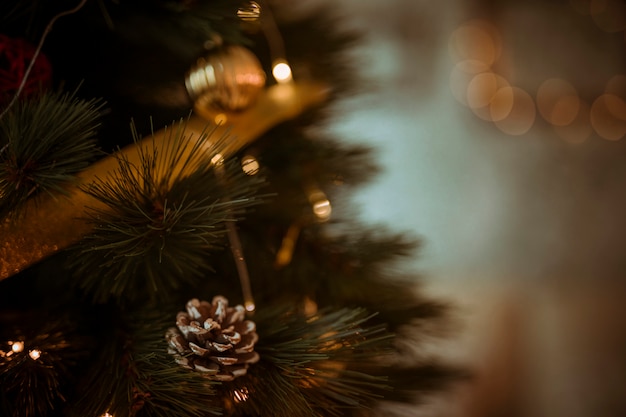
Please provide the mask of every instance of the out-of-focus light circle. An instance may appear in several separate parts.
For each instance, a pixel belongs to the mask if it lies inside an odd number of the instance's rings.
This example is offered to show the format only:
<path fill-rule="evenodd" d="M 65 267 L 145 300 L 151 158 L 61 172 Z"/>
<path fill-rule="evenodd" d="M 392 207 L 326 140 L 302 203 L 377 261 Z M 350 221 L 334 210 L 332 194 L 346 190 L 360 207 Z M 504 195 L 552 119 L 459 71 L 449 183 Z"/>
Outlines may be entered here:
<path fill-rule="evenodd" d="M 490 67 L 499 58 L 501 51 L 501 43 L 499 34 L 496 28 L 490 22 L 479 20 L 475 20 L 466 23 L 457 28 L 450 36 L 448 45 L 450 54 L 454 61 L 460 61 L 471 60 L 480 62 Z"/>
<path fill-rule="evenodd" d="M 617 74 L 610 79 L 607 83 L 605 87 L 605 93 L 612 94 L 626 99 L 626 74 Z"/>
<path fill-rule="evenodd" d="M 219 126 L 225 124 L 228 120 L 228 116 L 224 113 L 219 113 L 214 116 L 214 123 Z"/>
<path fill-rule="evenodd" d="M 604 94 L 605 102 L 608 110 L 612 116 L 619 120 L 626 121 L 626 103 L 621 97 L 611 94 Z"/>
<path fill-rule="evenodd" d="M 616 113 L 619 114 L 623 111 L 623 100 L 620 98 L 611 94 L 603 94 L 594 101 L 591 108 L 590 118 L 593 128 L 599 136 L 607 140 L 616 141 L 622 139 L 626 133 L 626 120 L 615 116 Z"/>
<path fill-rule="evenodd" d="M 323 222 L 329 220 L 332 212 L 332 208 L 329 200 L 325 199 L 323 200 L 319 200 L 313 203 L 313 211 L 319 221 Z"/>
<path fill-rule="evenodd" d="M 513 105 L 511 110 L 507 117 L 499 121 L 495 121 L 495 125 L 503 132 L 512 135 L 522 135 L 528 132 L 535 122 L 536 116 L 536 108 L 533 98 L 527 92 L 520 88 L 516 87 L 511 87 L 513 95 Z"/>
<path fill-rule="evenodd" d="M 24 349 L 24 342 L 20 341 L 16 341 L 18 342 L 10 342 L 12 352 L 17 353 L 22 352 Z"/>
<path fill-rule="evenodd" d="M 31 359 L 36 360 L 38 360 L 39 359 L 41 355 L 41 351 L 36 349 L 32 349 L 34 350 L 29 351 L 29 355 Z"/>
<path fill-rule="evenodd" d="M 510 86 L 505 86 L 497 90 L 490 103 L 489 108 L 490 115 L 492 121 L 499 121 L 505 119 L 509 115 L 512 110 L 514 102 L 514 89 Z"/>
<path fill-rule="evenodd" d="M 560 138 L 567 142 L 576 144 L 585 142 L 591 135 L 593 131 L 590 121 L 590 105 L 583 100 L 579 100 L 578 105 L 578 111 L 573 121 L 567 125 L 561 126 L 553 125 L 554 130 Z"/>
<path fill-rule="evenodd" d="M 290 66 L 284 61 L 276 61 L 273 66 L 272 73 L 277 82 L 282 83 L 286 83 L 292 80 L 292 72 Z"/>
<path fill-rule="evenodd" d="M 247 155 L 242 158 L 241 162 L 242 170 L 248 175 L 253 176 L 251 175 L 255 175 L 259 172 L 260 166 L 260 165 L 258 161 L 254 156 L 250 155 Z"/>
<path fill-rule="evenodd" d="M 537 92 L 537 107 L 539 112 L 546 121 L 553 125 L 560 126 L 565 126 L 571 123 L 575 118 L 578 113 L 580 100 L 574 87 L 568 82 L 564 80 L 556 78 L 551 78 L 542 83 Z"/>
<path fill-rule="evenodd" d="M 497 74 L 490 72 L 484 72 L 476 75 L 469 83 L 467 89 L 467 101 L 468 105 L 477 116 L 484 120 L 493 121 L 492 111 L 491 109 L 493 100 L 497 95 L 498 91 L 503 88 L 510 87 L 508 81 L 503 77 Z M 500 110 L 497 114 L 503 114 Z M 503 103 L 496 103 L 500 105 Z"/>
<path fill-rule="evenodd" d="M 211 158 L 211 163 L 217 166 L 219 166 L 223 164 L 224 162 L 224 158 L 222 154 L 218 153 Z"/>
<path fill-rule="evenodd" d="M 614 33 L 622 31 L 626 29 L 626 3 L 622 0 L 591 0 L 590 8 L 590 12 L 593 20 L 600 29 L 609 33 Z"/>
<path fill-rule="evenodd" d="M 450 89 L 454 98 L 461 104 L 465 106 L 469 105 L 468 104 L 467 99 L 467 89 L 469 84 L 475 76 L 475 73 L 465 71 L 464 63 L 463 62 L 456 65 L 451 72 L 449 81 Z"/>

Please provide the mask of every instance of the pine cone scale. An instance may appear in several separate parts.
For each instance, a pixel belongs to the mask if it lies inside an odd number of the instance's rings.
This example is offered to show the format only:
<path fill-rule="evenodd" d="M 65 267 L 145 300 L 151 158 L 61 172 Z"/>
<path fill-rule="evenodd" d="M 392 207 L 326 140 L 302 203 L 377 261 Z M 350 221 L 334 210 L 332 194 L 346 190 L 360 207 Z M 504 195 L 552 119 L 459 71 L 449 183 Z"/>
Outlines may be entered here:
<path fill-rule="evenodd" d="M 190 300 L 186 306 L 186 312 L 179 312 L 176 317 L 176 328 L 170 328 L 166 334 L 166 339 L 168 343 L 168 352 L 174 356 L 177 363 L 185 367 L 201 372 L 209 378 L 222 381 L 228 381 L 245 374 L 249 365 L 258 362 L 261 357 L 253 350 L 258 338 L 255 323 L 249 320 L 245 320 L 245 309 L 240 305 L 229 307 L 227 299 L 221 296 L 216 296 L 211 303 L 194 299 Z"/>

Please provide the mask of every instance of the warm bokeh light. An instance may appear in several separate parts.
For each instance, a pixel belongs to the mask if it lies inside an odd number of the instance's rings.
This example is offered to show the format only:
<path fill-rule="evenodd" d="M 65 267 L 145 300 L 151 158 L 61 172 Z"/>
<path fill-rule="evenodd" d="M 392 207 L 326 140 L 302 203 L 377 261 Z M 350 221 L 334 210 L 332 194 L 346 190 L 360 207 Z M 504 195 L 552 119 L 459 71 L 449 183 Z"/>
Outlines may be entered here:
<path fill-rule="evenodd" d="M 505 119 L 509 115 L 512 110 L 514 102 L 515 97 L 513 88 L 507 85 L 507 86 L 498 89 L 495 94 L 492 98 L 490 102 L 489 109 L 490 116 L 492 121 L 499 121 Z"/>
<path fill-rule="evenodd" d="M 614 141 L 622 139 L 626 133 L 626 108 L 622 99 L 612 94 L 603 94 L 594 101 L 592 105 L 590 114 L 591 124 L 593 128 L 599 136 L 605 139 Z"/>
<path fill-rule="evenodd" d="M 494 64 L 501 54 L 501 43 L 499 34 L 496 28 L 491 23 L 481 20 L 474 20 L 464 24 L 455 30 L 450 37 L 448 45 L 451 57 L 456 61 L 466 61 L 482 63 L 488 67 Z"/>
<path fill-rule="evenodd" d="M 606 84 L 605 89 L 605 93 L 613 94 L 622 98 L 622 99 L 626 99 L 626 74 L 617 74 L 610 79 Z"/>
<path fill-rule="evenodd" d="M 573 122 L 577 115 L 579 110 L 580 102 L 576 89 L 568 82 L 564 80 L 556 78 L 551 78 L 542 83 L 537 92 L 537 108 L 544 119 L 551 124 L 557 126 L 566 126 Z"/>
<path fill-rule="evenodd" d="M 258 160 L 254 156 L 250 155 L 245 155 L 241 161 L 242 170 L 248 175 L 252 176 L 258 174 L 260 167 Z"/>
<path fill-rule="evenodd" d="M 275 61 L 273 65 L 272 73 L 274 77 L 278 83 L 284 83 L 292 81 L 292 74 L 291 69 L 287 62 L 283 60 Z"/>
<path fill-rule="evenodd" d="M 498 96 L 498 92 L 502 89 L 510 88 L 508 81 L 503 77 L 492 72 L 484 72 L 476 75 L 469 83 L 467 87 L 467 104 L 477 116 L 484 120 L 490 121 L 494 121 L 493 114 L 500 120 L 506 116 L 510 110 L 511 105 L 506 102 L 506 94 Z M 498 98 L 497 102 L 493 102 L 496 97 Z M 493 104 L 494 110 L 492 115 L 492 106 Z"/>
<path fill-rule="evenodd" d="M 224 158 L 222 154 L 218 153 L 211 158 L 211 163 L 217 166 L 222 165 L 224 162 Z"/>
<path fill-rule="evenodd" d="M 41 351 L 37 349 L 32 349 L 34 350 L 30 350 L 29 353 L 30 358 L 34 360 L 38 360 L 39 359 L 41 355 Z"/>
<path fill-rule="evenodd" d="M 569 143 L 581 143 L 586 141 L 591 135 L 593 131 L 590 121 L 590 112 L 591 106 L 583 100 L 578 100 L 578 112 L 570 124 L 562 126 L 553 125 L 554 130 L 560 138 Z"/>
<path fill-rule="evenodd" d="M 16 341 L 18 342 L 8 342 L 11 344 L 11 348 L 12 352 L 17 353 L 22 352 L 24 349 L 24 342 L 20 341 Z"/>
<path fill-rule="evenodd" d="M 590 0 L 590 13 L 593 20 L 598 27 L 602 30 L 609 33 L 614 33 L 622 31 L 626 29 L 626 3 L 622 0 Z"/>
<path fill-rule="evenodd" d="M 520 88 L 515 87 L 511 87 L 513 95 L 513 104 L 510 112 L 507 117 L 499 121 L 495 121 L 495 125 L 503 132 L 512 135 L 522 135 L 528 132 L 535 122 L 536 116 L 536 108 L 533 98 L 527 92 Z"/>
<path fill-rule="evenodd" d="M 327 199 L 317 200 L 313 205 L 313 211 L 319 221 L 325 221 L 329 220 L 332 212 L 332 208 L 329 200 Z"/>
<path fill-rule="evenodd" d="M 228 116 L 224 113 L 219 113 L 214 116 L 214 123 L 217 125 L 225 125 L 228 120 Z"/>

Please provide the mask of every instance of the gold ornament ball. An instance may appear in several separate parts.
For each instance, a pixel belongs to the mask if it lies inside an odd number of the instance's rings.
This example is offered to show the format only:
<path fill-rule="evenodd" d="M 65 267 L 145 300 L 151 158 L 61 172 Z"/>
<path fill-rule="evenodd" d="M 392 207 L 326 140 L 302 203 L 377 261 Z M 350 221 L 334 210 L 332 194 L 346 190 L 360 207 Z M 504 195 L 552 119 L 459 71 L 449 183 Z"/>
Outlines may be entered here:
<path fill-rule="evenodd" d="M 186 87 L 192 99 L 197 105 L 215 107 L 225 111 L 239 111 L 247 108 L 252 105 L 265 85 L 266 76 L 259 61 L 255 55 L 246 48 L 235 45 L 229 45 L 221 48 L 206 57 L 199 59 L 194 67 L 192 67 L 186 78 Z"/>

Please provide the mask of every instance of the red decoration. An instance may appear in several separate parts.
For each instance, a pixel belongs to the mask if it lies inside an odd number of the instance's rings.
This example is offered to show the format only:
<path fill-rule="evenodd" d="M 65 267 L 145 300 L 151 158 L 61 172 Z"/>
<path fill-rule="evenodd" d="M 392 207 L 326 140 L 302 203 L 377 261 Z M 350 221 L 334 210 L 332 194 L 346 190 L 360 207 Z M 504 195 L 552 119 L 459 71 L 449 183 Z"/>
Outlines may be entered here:
<path fill-rule="evenodd" d="M 0 102 L 7 103 L 17 91 L 24 77 L 26 71 L 34 55 L 36 48 L 26 40 L 18 38 L 11 38 L 0 33 Z M 25 98 L 44 90 L 50 87 L 52 80 L 52 75 L 51 64 L 43 54 L 39 54 L 28 77 L 21 94 Z"/>

